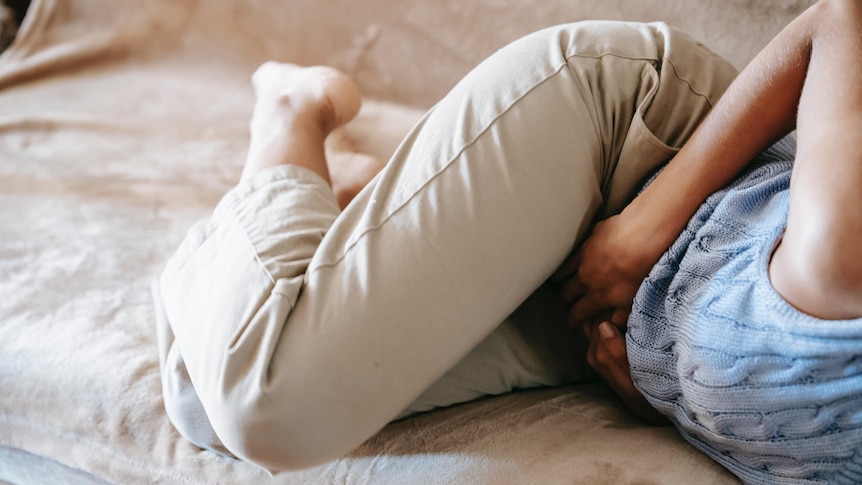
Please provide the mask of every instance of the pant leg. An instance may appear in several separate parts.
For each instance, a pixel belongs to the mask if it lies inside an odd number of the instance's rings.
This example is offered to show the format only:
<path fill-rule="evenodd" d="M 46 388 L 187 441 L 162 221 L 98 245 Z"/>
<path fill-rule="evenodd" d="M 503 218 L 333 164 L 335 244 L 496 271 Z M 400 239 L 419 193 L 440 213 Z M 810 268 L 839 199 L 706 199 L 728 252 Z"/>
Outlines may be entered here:
<path fill-rule="evenodd" d="M 731 65 L 689 37 L 656 25 L 653 31 L 659 57 L 651 61 L 643 57 L 651 65 L 645 68 L 646 80 L 642 87 L 655 94 L 642 96 L 627 131 L 608 125 L 607 133 L 617 129 L 616 136 L 602 137 L 613 141 L 608 151 L 618 160 L 615 168 L 604 175 L 600 219 L 618 213 L 640 187 L 644 178 L 679 149 L 737 74 Z M 555 285 L 545 284 L 535 292 L 510 316 L 463 359 L 402 412 L 401 417 L 485 396 L 501 394 L 517 389 L 568 384 L 593 379 L 594 374 L 585 361 L 585 346 L 579 333 L 566 324 L 566 311 L 556 299 Z M 599 38 L 589 34 L 575 42 L 584 50 L 567 60 L 571 70 L 589 71 L 595 67 L 594 56 L 586 46 Z M 627 27 L 615 25 L 613 31 Z M 601 30 L 609 29 L 607 25 L 600 25 Z"/>
<path fill-rule="evenodd" d="M 211 222 L 194 228 L 159 280 L 165 316 L 198 397 L 218 437 L 234 454 L 273 469 L 306 466 L 343 455 L 385 425 L 453 368 L 544 282 L 586 232 L 597 213 L 618 210 L 644 175 L 675 151 L 655 135 L 681 140 L 733 77 L 733 69 L 681 35 L 657 24 L 586 23 L 554 27 L 521 39 L 492 56 L 462 80 L 410 133 L 380 176 L 337 219 L 324 205 L 326 185 L 307 174 L 297 188 L 298 169 L 273 169 L 236 188 L 220 203 Z M 677 64 L 700 63 L 689 67 L 691 78 L 681 76 Z M 680 51 L 680 61 L 666 62 L 668 54 Z M 664 113 L 652 113 L 652 105 L 663 105 Z"/>
<path fill-rule="evenodd" d="M 295 302 L 305 269 L 324 235 L 339 213 L 335 197 L 328 185 L 317 175 L 306 169 L 294 166 L 284 166 L 268 170 L 231 190 L 220 202 L 211 217 L 193 226 L 152 287 L 154 300 L 163 398 L 167 416 L 182 435 L 197 446 L 223 454 L 232 454 L 221 442 L 210 421 L 209 414 L 197 389 L 214 381 L 192 380 L 191 374 L 203 375 L 210 379 L 219 379 L 224 371 L 222 357 L 199 361 L 200 370 L 187 363 L 183 355 L 195 355 L 194 349 L 230 353 L 234 350 L 223 339 L 237 339 L 243 334 L 245 323 L 256 324 L 255 330 L 266 330 L 266 323 L 259 320 L 283 311 L 275 305 Z M 248 353 L 256 351 L 253 346 L 244 345 L 237 348 L 246 354 L 229 356 L 234 372 L 242 373 L 243 358 L 251 365 L 255 363 Z M 246 339 L 261 338 L 248 332 Z"/>

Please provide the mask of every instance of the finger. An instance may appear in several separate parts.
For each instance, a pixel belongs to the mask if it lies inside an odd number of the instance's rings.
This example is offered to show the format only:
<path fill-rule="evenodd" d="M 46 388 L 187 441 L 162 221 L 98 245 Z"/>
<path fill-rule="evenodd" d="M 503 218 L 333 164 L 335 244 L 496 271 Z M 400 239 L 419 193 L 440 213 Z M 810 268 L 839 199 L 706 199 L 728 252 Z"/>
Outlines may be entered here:
<path fill-rule="evenodd" d="M 587 294 L 578 300 L 571 306 L 569 314 L 571 321 L 578 322 L 587 320 L 599 313 L 601 310 L 610 308 L 610 305 L 606 305 L 603 298 L 594 292 L 592 292 Z"/>
<path fill-rule="evenodd" d="M 593 340 L 590 350 L 593 356 L 588 356 L 588 361 L 607 384 L 626 404 L 637 415 L 643 419 L 654 424 L 666 424 L 666 418 L 652 408 L 634 384 L 631 375 L 625 351 L 625 342 L 622 334 L 609 322 L 604 322 L 599 325 L 594 333 L 601 336 Z M 608 359 L 614 363 L 607 363 Z"/>
<path fill-rule="evenodd" d="M 582 333 L 589 339 L 590 339 L 593 333 L 597 331 L 598 328 L 601 323 L 609 320 L 611 315 L 611 311 L 603 311 L 590 318 L 584 321 L 579 323 L 580 328 Z"/>
<path fill-rule="evenodd" d="M 606 381 L 606 371 L 608 370 L 601 365 L 598 357 L 600 336 L 597 328 L 593 328 L 591 324 L 586 323 L 582 326 L 589 329 L 589 333 L 585 333 L 587 340 L 587 354 L 586 356 L 588 365 L 599 374 L 602 379 Z"/>
<path fill-rule="evenodd" d="M 564 262 L 552 275 L 550 279 L 555 282 L 560 282 L 569 278 L 575 274 L 580 266 L 582 255 L 582 251 L 579 249 L 569 256 Z"/>
<path fill-rule="evenodd" d="M 615 326 L 619 328 L 625 327 L 628 321 L 631 311 L 626 309 L 620 309 L 618 308 L 613 311 L 609 319 L 611 323 Z"/>
<path fill-rule="evenodd" d="M 601 376 L 607 380 L 612 367 L 616 364 L 616 358 L 609 351 L 605 343 L 606 338 L 600 321 L 595 323 L 584 323 L 583 328 L 589 328 L 589 334 L 586 334 L 588 339 L 588 355 L 591 359 L 591 365 Z"/>
<path fill-rule="evenodd" d="M 587 290 L 586 286 L 581 283 L 579 279 L 575 276 L 568 280 L 563 286 L 561 293 L 563 300 L 568 306 L 583 296 Z"/>
<path fill-rule="evenodd" d="M 587 340 L 590 341 L 592 338 L 593 329 L 593 325 L 589 322 L 583 322 L 580 326 L 581 331 Z"/>
<path fill-rule="evenodd" d="M 629 309 L 632 307 L 634 298 L 640 286 L 640 281 L 636 284 L 624 279 L 621 279 L 614 284 L 613 287 L 608 289 L 607 301 L 613 301 L 618 308 Z"/>
<path fill-rule="evenodd" d="M 627 357 L 624 336 L 609 322 L 603 322 L 596 330 L 595 334 L 599 335 L 594 346 L 594 360 L 598 366 L 597 370 L 606 382 L 621 396 L 628 395 L 636 391 L 632 382 Z"/>
<path fill-rule="evenodd" d="M 590 320 L 593 324 L 594 328 L 598 328 L 601 323 L 609 320 L 612 314 L 612 310 L 602 310 L 590 318 Z"/>
<path fill-rule="evenodd" d="M 606 350 L 614 362 L 619 363 L 624 360 L 627 366 L 627 358 L 625 340 L 617 328 L 611 322 L 605 321 L 598 326 L 598 332 L 601 337 L 601 341 L 600 346 Z"/>

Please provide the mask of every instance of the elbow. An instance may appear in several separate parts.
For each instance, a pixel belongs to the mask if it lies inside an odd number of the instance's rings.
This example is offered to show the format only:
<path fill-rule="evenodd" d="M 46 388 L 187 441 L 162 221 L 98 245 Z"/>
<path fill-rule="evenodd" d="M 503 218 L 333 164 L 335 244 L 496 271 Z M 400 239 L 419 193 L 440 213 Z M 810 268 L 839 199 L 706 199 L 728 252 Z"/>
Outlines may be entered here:
<path fill-rule="evenodd" d="M 831 320 L 852 319 L 862 317 L 862 263 L 856 255 L 856 250 L 862 242 L 858 234 L 847 235 L 846 231 L 836 230 L 811 231 L 810 227 L 797 231 L 790 224 L 783 240 L 775 251 L 770 266 L 770 279 L 775 290 L 790 304 L 799 310 L 817 318 Z"/>
<path fill-rule="evenodd" d="M 836 30 L 840 31 L 846 28 L 858 28 L 857 22 L 862 12 L 859 2 L 855 0 L 819 0 L 809 8 L 809 12 L 816 17 L 816 33 L 826 35 L 835 35 Z"/>

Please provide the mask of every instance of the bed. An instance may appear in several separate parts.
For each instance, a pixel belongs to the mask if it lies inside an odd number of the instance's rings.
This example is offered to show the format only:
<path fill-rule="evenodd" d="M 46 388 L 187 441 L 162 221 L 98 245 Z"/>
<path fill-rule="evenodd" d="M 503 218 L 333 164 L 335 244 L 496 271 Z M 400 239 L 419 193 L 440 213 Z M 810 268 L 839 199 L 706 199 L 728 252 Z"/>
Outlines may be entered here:
<path fill-rule="evenodd" d="M 262 483 L 285 484 L 332 483 L 640 483 L 737 483 L 733 476 L 682 440 L 672 428 L 650 427 L 632 417 L 601 383 L 522 391 L 468 403 L 393 423 L 348 456 L 309 470 L 274 475 L 249 464 L 201 450 L 184 440 L 167 420 L 162 402 L 150 283 L 193 222 L 206 216 L 237 179 L 244 159 L 253 97 L 248 77 L 266 59 L 337 66 L 358 80 L 368 99 L 359 117 L 346 128 L 360 150 L 385 158 L 420 115 L 477 62 L 504 44 L 540 27 L 583 19 L 663 20 L 692 34 L 740 67 L 813 0 L 377 0 L 75 0 L 33 0 L 14 43 L 0 55 L 0 483 Z"/>

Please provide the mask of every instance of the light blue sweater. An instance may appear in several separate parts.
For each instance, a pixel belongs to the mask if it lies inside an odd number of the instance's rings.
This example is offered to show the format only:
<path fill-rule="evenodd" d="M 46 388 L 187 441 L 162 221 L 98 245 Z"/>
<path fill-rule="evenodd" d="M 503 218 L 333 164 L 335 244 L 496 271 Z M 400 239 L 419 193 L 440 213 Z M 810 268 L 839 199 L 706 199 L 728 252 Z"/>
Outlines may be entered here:
<path fill-rule="evenodd" d="M 828 321 L 815 319 L 794 309 L 771 287 L 767 271 L 772 249 L 784 230 L 789 207 L 789 182 L 795 147 L 792 138 L 786 138 L 765 152 L 748 171 L 727 188 L 711 196 L 696 213 L 685 230 L 653 270 L 638 292 L 626 335 L 633 381 L 654 407 L 671 418 L 686 439 L 748 483 L 862 483 L 862 320 Z"/>

